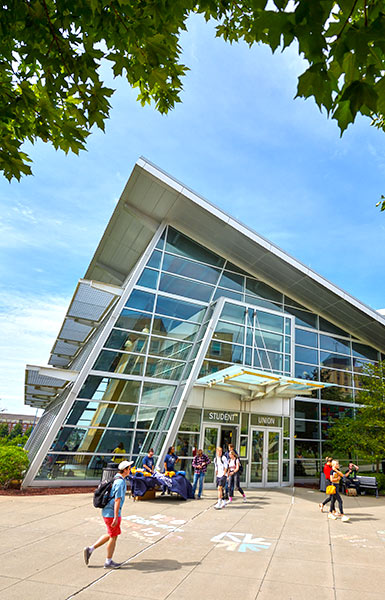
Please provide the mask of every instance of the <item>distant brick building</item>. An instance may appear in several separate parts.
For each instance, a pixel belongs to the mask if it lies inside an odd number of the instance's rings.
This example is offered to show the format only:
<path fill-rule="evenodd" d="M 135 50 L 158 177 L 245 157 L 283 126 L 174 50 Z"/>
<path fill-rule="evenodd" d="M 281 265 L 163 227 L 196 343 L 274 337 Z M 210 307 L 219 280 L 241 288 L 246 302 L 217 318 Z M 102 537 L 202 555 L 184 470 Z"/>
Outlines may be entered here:
<path fill-rule="evenodd" d="M 0 413 L 0 425 L 6 423 L 10 432 L 14 426 L 18 423 L 22 425 L 23 433 L 31 426 L 36 425 L 39 420 L 39 418 L 32 415 L 28 415 L 9 413 Z"/>

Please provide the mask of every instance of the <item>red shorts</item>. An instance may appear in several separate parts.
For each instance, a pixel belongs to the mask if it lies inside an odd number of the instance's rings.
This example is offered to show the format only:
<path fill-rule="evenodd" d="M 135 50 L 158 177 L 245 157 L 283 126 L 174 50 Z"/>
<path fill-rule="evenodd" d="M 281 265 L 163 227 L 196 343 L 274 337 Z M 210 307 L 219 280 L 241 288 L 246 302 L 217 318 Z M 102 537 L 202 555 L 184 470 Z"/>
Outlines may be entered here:
<path fill-rule="evenodd" d="M 111 537 L 115 537 L 121 534 L 121 530 L 120 526 L 121 522 L 121 517 L 118 517 L 116 526 L 112 528 L 112 523 L 114 519 L 111 517 L 103 517 L 107 528 L 108 535 Z"/>

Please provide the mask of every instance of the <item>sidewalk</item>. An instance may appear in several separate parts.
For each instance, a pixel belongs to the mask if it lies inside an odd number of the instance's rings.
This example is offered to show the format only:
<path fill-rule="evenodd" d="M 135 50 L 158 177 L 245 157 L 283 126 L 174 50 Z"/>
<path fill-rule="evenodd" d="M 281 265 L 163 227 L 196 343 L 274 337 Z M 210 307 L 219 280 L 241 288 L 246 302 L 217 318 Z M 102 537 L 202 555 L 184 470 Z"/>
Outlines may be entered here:
<path fill-rule="evenodd" d="M 24 497 L 0 497 L 0 592 L 2 600 L 102 600 L 106 599 L 117 600 L 284 600 L 383 600 L 385 585 L 385 499 L 371 496 L 344 498 L 345 511 L 351 518 L 351 522 L 332 521 L 319 511 L 318 502 L 325 497 L 318 492 L 302 488 L 250 490 L 247 503 L 243 504 L 239 495 L 234 503 L 222 510 L 214 510 L 215 491 L 206 491 L 202 500 L 184 502 L 172 497 L 159 497 L 154 501 L 133 503 L 128 497 L 123 509 L 122 535 L 119 539 L 114 560 L 126 563 L 117 571 L 104 571 L 105 548 L 98 549 L 92 556 L 89 567 L 84 566 L 82 554 L 83 547 L 93 542 L 105 531 L 99 510 L 93 508 L 91 494 Z"/>

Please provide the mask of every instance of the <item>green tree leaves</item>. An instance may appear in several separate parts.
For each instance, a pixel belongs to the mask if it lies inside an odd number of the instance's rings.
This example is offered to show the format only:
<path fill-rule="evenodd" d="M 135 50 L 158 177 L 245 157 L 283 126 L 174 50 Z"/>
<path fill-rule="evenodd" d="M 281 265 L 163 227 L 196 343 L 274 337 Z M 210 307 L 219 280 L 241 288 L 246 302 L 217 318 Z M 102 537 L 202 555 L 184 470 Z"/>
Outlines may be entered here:
<path fill-rule="evenodd" d="M 336 453 L 349 453 L 353 455 L 358 452 L 362 455 L 366 455 L 370 459 L 374 459 L 378 467 L 380 460 L 385 457 L 385 361 L 376 365 L 368 364 L 361 379 L 364 390 L 360 392 L 359 397 L 355 399 L 359 405 L 356 416 L 352 418 L 344 418 L 335 422 L 329 430 L 328 439 Z"/>
<path fill-rule="evenodd" d="M 94 126 L 103 130 L 111 109 L 110 100 L 113 90 L 104 86 L 100 73 L 101 62 L 109 61 L 114 77 L 125 77 L 130 86 L 138 90 L 138 101 L 143 104 L 152 103 L 159 112 L 166 113 L 179 102 L 183 78 L 188 69 L 181 61 L 180 33 L 186 29 L 186 21 L 191 14 L 198 13 L 216 22 L 216 34 L 231 43 L 242 40 L 251 46 L 260 43 L 267 44 L 273 52 L 295 44 L 308 65 L 298 81 L 297 97 L 314 97 L 316 104 L 337 122 L 342 134 L 359 113 L 370 117 L 374 126 L 385 130 L 385 4 L 380 0 L 294 0 L 276 0 L 269 2 L 265 0 L 115 0 L 9 0 L 0 13 L 0 169 L 9 180 L 31 173 L 30 160 L 21 147 L 28 140 L 33 143 L 38 139 L 52 143 L 55 148 L 76 153 L 85 148 L 88 135 Z"/>

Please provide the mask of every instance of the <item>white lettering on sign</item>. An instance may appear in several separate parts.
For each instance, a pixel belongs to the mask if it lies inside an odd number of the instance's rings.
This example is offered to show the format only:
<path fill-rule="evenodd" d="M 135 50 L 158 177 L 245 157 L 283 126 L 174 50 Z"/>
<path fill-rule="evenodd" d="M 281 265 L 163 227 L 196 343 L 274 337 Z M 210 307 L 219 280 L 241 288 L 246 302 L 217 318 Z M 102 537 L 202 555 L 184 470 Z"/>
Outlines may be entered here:
<path fill-rule="evenodd" d="M 236 420 L 238 416 L 238 414 L 234 414 L 223 412 L 221 413 L 209 411 L 209 418 L 210 420 L 230 422 Z"/>
<path fill-rule="evenodd" d="M 262 425 L 274 425 L 275 423 L 275 419 L 274 417 L 262 416 L 258 416 L 258 423 Z"/>

